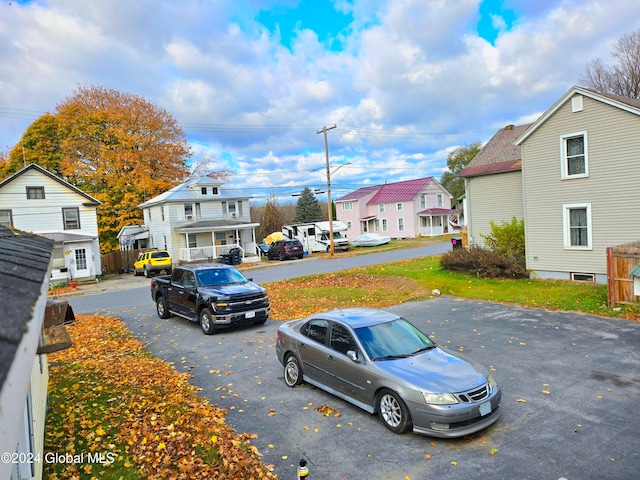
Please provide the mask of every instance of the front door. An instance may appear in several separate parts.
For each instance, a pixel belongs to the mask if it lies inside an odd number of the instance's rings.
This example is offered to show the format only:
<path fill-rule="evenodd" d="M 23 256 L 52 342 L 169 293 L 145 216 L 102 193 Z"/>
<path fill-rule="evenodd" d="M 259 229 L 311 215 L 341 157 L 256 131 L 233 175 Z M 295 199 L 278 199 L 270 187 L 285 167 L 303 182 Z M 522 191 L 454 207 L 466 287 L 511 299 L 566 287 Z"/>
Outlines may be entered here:
<path fill-rule="evenodd" d="M 72 278 L 78 278 L 89 277 L 91 273 L 89 264 L 88 251 L 86 248 L 73 248 L 70 253 L 71 257 L 71 273 Z"/>

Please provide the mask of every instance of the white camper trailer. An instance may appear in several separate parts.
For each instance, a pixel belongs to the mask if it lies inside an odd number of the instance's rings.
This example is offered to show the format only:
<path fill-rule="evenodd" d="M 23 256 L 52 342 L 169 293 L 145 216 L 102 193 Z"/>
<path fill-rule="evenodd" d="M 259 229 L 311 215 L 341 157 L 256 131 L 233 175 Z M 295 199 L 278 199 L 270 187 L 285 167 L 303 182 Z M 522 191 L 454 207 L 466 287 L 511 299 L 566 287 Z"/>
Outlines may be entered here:
<path fill-rule="evenodd" d="M 330 249 L 329 224 L 328 220 L 321 222 L 315 222 L 301 223 L 282 226 L 282 232 L 286 238 L 296 238 L 300 240 L 306 252 L 328 252 Z M 349 248 L 349 243 L 346 237 L 343 233 L 348 229 L 347 225 L 341 222 L 333 221 L 332 227 L 333 231 L 334 251 L 347 251 Z"/>

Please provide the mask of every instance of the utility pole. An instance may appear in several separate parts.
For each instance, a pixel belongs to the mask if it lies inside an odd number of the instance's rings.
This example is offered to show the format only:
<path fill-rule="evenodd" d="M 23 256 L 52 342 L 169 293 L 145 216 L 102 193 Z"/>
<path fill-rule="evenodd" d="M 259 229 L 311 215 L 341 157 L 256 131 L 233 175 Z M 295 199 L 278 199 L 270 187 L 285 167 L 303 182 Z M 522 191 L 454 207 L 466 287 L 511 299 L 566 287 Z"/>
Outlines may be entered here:
<path fill-rule="evenodd" d="M 317 131 L 317 135 L 322 132 L 324 135 L 326 162 L 327 189 L 328 203 L 329 236 L 330 246 L 330 256 L 334 255 L 333 223 L 332 212 L 331 185 L 330 174 L 329 155 L 328 144 L 327 131 L 333 129 L 337 127 L 337 125 L 328 128 L 325 126 L 323 126 L 322 130 Z"/>

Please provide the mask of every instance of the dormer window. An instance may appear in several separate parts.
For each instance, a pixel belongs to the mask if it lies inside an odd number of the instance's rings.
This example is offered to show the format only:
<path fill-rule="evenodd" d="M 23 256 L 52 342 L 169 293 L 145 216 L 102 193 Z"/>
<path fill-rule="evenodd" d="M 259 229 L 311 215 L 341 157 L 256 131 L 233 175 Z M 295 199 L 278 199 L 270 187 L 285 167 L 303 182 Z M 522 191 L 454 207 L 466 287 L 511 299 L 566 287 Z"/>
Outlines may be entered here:
<path fill-rule="evenodd" d="M 211 191 L 212 195 L 218 195 L 218 188 L 216 187 L 212 187 Z"/>
<path fill-rule="evenodd" d="M 201 187 L 201 193 L 202 195 L 206 195 L 207 193 L 207 187 Z"/>

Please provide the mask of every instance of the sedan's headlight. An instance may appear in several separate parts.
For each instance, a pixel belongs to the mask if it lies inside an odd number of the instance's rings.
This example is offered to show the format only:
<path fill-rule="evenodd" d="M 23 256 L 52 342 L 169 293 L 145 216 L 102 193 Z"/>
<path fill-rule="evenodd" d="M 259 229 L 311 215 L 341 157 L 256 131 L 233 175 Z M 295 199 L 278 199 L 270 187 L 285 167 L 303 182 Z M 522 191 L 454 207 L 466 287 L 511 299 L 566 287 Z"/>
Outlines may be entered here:
<path fill-rule="evenodd" d="M 488 374 L 487 380 L 490 386 L 492 392 L 495 389 L 496 385 L 496 384 L 495 380 L 491 374 L 489 376 Z"/>
<path fill-rule="evenodd" d="M 459 403 L 457 399 L 453 394 L 449 393 L 432 393 L 422 392 L 424 399 L 427 404 L 440 405 L 451 405 Z"/>

